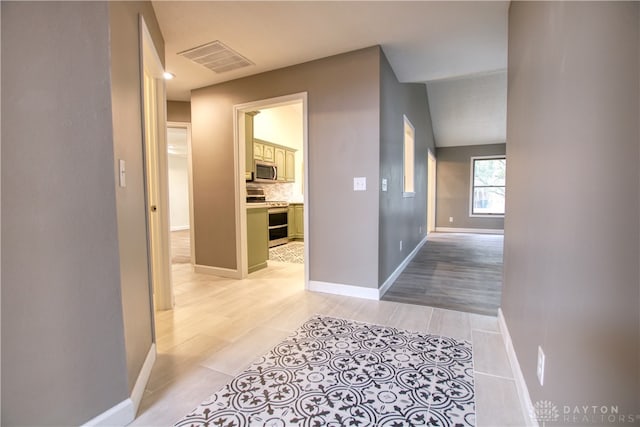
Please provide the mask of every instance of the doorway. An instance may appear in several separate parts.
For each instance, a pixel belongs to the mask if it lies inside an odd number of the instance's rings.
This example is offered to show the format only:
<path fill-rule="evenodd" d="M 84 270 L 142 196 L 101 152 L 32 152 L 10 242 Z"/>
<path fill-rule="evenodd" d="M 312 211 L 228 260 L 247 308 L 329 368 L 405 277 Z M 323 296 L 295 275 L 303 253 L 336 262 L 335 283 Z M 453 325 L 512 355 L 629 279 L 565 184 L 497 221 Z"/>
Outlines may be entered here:
<path fill-rule="evenodd" d="M 171 264 L 194 264 L 194 243 L 193 222 L 191 170 L 192 165 L 191 158 L 191 128 L 189 123 L 167 122 L 168 185 L 169 207 L 170 217 L 169 221 L 171 246 Z"/>
<path fill-rule="evenodd" d="M 435 231 L 436 225 L 436 175 L 436 158 L 432 151 L 429 149 L 427 159 L 427 213 L 426 232 L 431 233 Z"/>
<path fill-rule="evenodd" d="M 237 211 L 236 246 L 238 250 L 237 256 L 240 276 L 245 278 L 250 272 L 266 270 L 271 276 L 286 265 L 299 264 L 304 271 L 305 289 L 308 285 L 309 269 L 309 215 L 307 118 L 307 93 L 301 93 L 234 106 L 234 119 L 237 161 L 236 189 Z M 275 167 L 275 179 L 260 179 L 259 169 L 265 165 Z M 259 201 L 261 197 L 268 202 L 261 213 L 252 202 Z M 260 233 L 259 252 L 255 248 L 255 233 Z M 267 260 L 260 265 L 260 254 Z"/>

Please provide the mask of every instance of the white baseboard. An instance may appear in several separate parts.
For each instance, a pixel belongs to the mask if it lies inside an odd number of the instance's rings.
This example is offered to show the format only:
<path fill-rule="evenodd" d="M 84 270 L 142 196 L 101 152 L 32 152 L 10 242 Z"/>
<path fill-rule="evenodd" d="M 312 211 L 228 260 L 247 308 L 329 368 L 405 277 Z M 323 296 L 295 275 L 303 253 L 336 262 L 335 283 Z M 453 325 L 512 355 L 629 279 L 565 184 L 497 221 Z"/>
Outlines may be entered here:
<path fill-rule="evenodd" d="M 539 425 L 537 421 L 532 416 L 534 413 L 533 407 L 526 383 L 519 363 L 513 345 L 502 310 L 499 307 L 498 314 L 498 321 L 500 330 L 502 334 L 509 361 L 513 372 L 521 406 L 526 424 L 527 427 L 538 427 Z"/>
<path fill-rule="evenodd" d="M 170 229 L 170 231 L 178 231 L 189 230 L 190 228 L 189 224 L 184 226 L 172 226 Z"/>
<path fill-rule="evenodd" d="M 137 379 L 133 389 L 131 393 L 131 399 L 134 403 L 135 411 L 137 412 L 150 376 L 151 375 L 151 371 L 155 362 L 157 353 L 155 343 L 152 343 L 150 348 Z"/>
<path fill-rule="evenodd" d="M 374 300 L 379 300 L 379 290 L 376 288 L 366 288 L 357 286 L 342 284 L 317 281 L 310 281 L 309 282 L 308 290 L 316 292 L 326 293 L 360 298 Z"/>
<path fill-rule="evenodd" d="M 237 279 L 242 279 L 242 275 L 240 271 L 224 268 L 208 266 L 200 265 L 194 265 L 194 271 L 197 273 L 207 274 L 214 275 L 226 278 Z"/>
<path fill-rule="evenodd" d="M 440 227 L 436 227 L 436 232 L 460 233 L 466 233 L 489 234 L 504 234 L 504 229 L 486 229 L 464 228 Z"/>
<path fill-rule="evenodd" d="M 131 423 L 135 419 L 136 411 L 132 399 L 128 398 L 120 403 L 85 423 L 81 427 L 102 427 L 125 426 Z"/>
<path fill-rule="evenodd" d="M 82 427 L 106 427 L 125 426 L 129 424 L 134 420 L 141 401 L 143 396 L 144 391 L 150 376 L 152 368 L 156 358 L 156 347 L 154 342 L 149 351 L 133 389 L 130 398 L 126 399 L 113 407 L 83 424 Z"/>
<path fill-rule="evenodd" d="M 403 272 L 406 267 L 413 259 L 416 255 L 418 251 L 422 248 L 427 241 L 427 235 L 418 244 L 414 249 L 401 263 L 391 275 L 387 278 L 383 284 L 379 289 L 379 300 L 383 296 L 399 276 Z"/>

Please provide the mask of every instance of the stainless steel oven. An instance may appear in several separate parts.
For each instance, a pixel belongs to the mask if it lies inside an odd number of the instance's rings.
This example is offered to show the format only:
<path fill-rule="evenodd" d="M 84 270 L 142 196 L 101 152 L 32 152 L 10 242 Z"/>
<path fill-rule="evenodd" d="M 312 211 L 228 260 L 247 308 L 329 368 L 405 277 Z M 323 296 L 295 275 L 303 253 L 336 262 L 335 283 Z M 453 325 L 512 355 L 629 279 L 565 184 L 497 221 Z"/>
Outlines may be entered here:
<path fill-rule="evenodd" d="M 283 244 L 288 243 L 288 206 L 280 206 L 278 207 L 270 207 L 268 210 L 268 222 L 269 248 Z"/>

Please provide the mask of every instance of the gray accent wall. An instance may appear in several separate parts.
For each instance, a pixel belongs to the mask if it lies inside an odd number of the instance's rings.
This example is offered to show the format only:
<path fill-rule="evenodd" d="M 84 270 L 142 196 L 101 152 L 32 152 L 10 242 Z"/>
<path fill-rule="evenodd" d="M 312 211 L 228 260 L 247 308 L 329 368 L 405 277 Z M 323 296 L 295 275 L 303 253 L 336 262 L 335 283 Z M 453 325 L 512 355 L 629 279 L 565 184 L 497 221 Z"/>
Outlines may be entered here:
<path fill-rule="evenodd" d="M 109 6 L 106 2 L 60 3 L 2 2 L 2 169 L 2 425 L 80 425 L 128 397 L 123 314 L 121 290 L 114 166 L 109 65 Z"/>
<path fill-rule="evenodd" d="M 428 149 L 434 150 L 434 139 L 426 87 L 424 84 L 415 84 L 399 83 L 384 53 L 380 57 L 380 181 L 385 177 L 388 181 L 387 192 L 380 191 L 379 238 L 378 282 L 381 286 L 426 235 L 427 156 Z M 406 115 L 415 128 L 415 197 L 403 197 L 403 154 L 404 122 L 403 115 Z M 401 240 L 404 248 L 399 250 Z"/>
<path fill-rule="evenodd" d="M 559 406 L 576 405 L 618 406 L 620 414 L 638 414 L 640 410 L 640 348 L 639 224 L 640 106 L 640 4 L 636 2 L 617 3 L 557 2 L 513 2 L 510 7 L 509 33 L 507 205 L 508 213 L 505 223 L 505 273 L 502 308 L 532 401 L 548 400 Z M 545 382 L 541 387 L 536 377 L 537 347 L 541 345 L 546 355 Z"/>
<path fill-rule="evenodd" d="M 454 147 L 438 147 L 436 151 L 437 155 L 436 202 L 436 227 L 484 229 L 502 230 L 504 226 L 504 218 L 470 217 L 471 168 L 471 158 L 479 156 L 506 155 L 506 144 L 497 144 L 464 146 Z M 453 222 L 449 222 L 449 217 L 453 217 Z"/>
<path fill-rule="evenodd" d="M 304 183 L 309 195 L 309 209 L 310 280 L 344 284 L 372 288 L 378 288 L 378 243 L 380 106 L 380 47 L 371 47 L 192 91 L 192 138 L 195 247 L 196 264 L 236 270 L 234 175 L 233 105 L 301 92 L 308 92 L 308 165 L 309 181 Z M 367 177 L 367 192 L 353 192 L 353 177 Z"/>
<path fill-rule="evenodd" d="M 80 425 L 129 398 L 152 342 L 152 329 L 146 239 L 142 152 L 142 123 L 140 103 L 139 14 L 143 14 L 162 58 L 164 45 L 150 2 L 2 2 L 2 113 L 2 208 L 2 425 Z M 116 187 L 116 163 L 119 158 L 127 160 L 127 188 Z"/>
<path fill-rule="evenodd" d="M 191 123 L 191 106 L 190 102 L 180 101 L 167 101 L 167 121 L 172 122 L 182 122 Z"/>
<path fill-rule="evenodd" d="M 164 42 L 150 2 L 127 2 L 115 1 L 109 3 L 111 50 L 111 88 L 113 119 L 113 148 L 116 160 L 112 163 L 114 177 L 118 176 L 117 159 L 126 160 L 126 188 L 120 188 L 114 178 L 111 183 L 116 186 L 116 200 L 118 219 L 118 234 L 120 257 L 120 271 L 129 392 L 132 391 L 153 340 L 152 312 L 148 266 L 144 166 L 142 137 L 143 127 L 141 96 L 139 29 L 139 15 L 143 15 L 160 58 L 164 63 Z"/>

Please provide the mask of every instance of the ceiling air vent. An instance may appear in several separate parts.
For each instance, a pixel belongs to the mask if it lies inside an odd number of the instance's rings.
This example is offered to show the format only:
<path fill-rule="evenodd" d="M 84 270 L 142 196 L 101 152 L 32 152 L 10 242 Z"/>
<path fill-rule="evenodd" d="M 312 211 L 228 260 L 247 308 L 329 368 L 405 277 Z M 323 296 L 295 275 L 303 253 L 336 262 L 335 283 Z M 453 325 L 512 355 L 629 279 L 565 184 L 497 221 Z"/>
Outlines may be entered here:
<path fill-rule="evenodd" d="M 209 43 L 178 53 L 178 54 L 199 64 L 217 73 L 221 73 L 252 65 L 253 63 L 218 40 Z"/>

